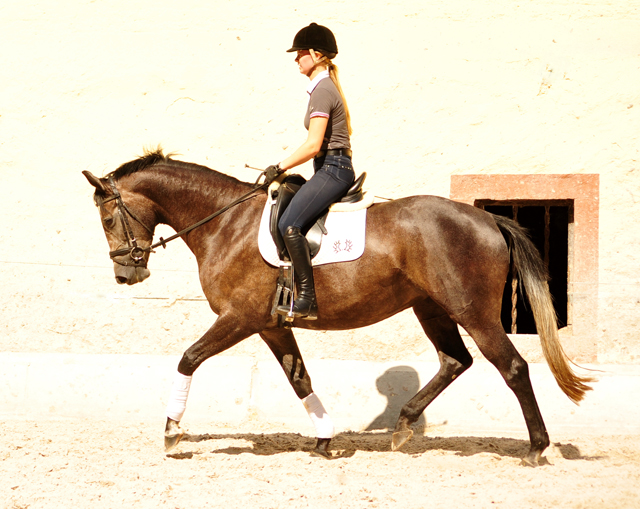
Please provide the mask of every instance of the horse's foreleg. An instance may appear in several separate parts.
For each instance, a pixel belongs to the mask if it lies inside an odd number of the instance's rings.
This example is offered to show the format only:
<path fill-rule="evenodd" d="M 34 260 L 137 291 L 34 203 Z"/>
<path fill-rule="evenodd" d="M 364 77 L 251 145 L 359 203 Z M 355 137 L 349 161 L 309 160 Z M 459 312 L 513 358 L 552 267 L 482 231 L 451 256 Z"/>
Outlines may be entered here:
<path fill-rule="evenodd" d="M 425 332 L 436 348 L 440 362 L 440 369 L 433 379 L 410 400 L 402 409 L 392 436 L 392 450 L 396 450 L 403 446 L 413 435 L 411 425 L 416 422 L 428 405 L 456 378 L 472 365 L 473 360 L 462 340 L 458 331 L 457 325 L 446 313 L 432 318 L 434 311 L 432 307 L 424 304 L 413 307 L 415 312 Z"/>
<path fill-rule="evenodd" d="M 220 315 L 214 324 L 199 340 L 186 350 L 179 364 L 167 407 L 167 420 L 165 430 L 165 451 L 170 451 L 178 444 L 184 434 L 179 424 L 185 412 L 193 373 L 207 359 L 235 345 L 255 332 L 243 325 L 244 320 L 236 316 Z"/>
<path fill-rule="evenodd" d="M 192 376 L 188 376 L 183 374 L 178 371 L 175 377 L 166 411 L 167 415 L 167 420 L 165 428 L 165 451 L 171 451 L 179 442 L 183 436 L 183 430 L 178 426 L 185 412 Z"/>
<path fill-rule="evenodd" d="M 291 330 L 283 329 L 275 329 L 261 332 L 260 335 L 272 351 L 283 369 L 296 394 L 301 400 L 316 430 L 317 440 L 316 448 L 311 453 L 326 458 L 330 458 L 331 454 L 328 450 L 329 444 L 335 433 L 333 423 L 317 395 L 313 391 L 310 379 L 294 336 Z"/>

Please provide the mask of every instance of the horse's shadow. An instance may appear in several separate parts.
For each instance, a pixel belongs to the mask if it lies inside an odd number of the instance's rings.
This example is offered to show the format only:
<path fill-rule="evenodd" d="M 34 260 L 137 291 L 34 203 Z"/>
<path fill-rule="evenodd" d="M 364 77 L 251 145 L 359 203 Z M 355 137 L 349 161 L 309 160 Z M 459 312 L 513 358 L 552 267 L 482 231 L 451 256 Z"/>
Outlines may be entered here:
<path fill-rule="evenodd" d="M 446 451 L 453 452 L 458 456 L 471 456 L 483 453 L 488 453 L 503 457 L 520 459 L 526 456 L 530 447 L 530 441 L 510 438 L 461 436 L 445 437 L 434 437 L 415 435 L 399 452 L 406 455 L 417 455 L 432 451 Z M 315 447 L 315 439 L 294 433 L 254 434 L 250 433 L 239 433 L 235 434 L 201 434 L 197 435 L 185 434 L 182 443 L 197 443 L 220 440 L 233 440 L 243 442 L 242 444 L 212 449 L 209 453 L 230 455 L 251 454 L 261 456 L 267 456 L 291 452 L 309 452 Z M 391 432 L 345 432 L 339 434 L 332 440 L 330 448 L 334 459 L 353 457 L 357 451 L 370 452 L 391 452 Z M 556 443 L 556 448 L 565 460 L 596 460 L 600 457 L 584 456 L 575 445 Z M 167 454 L 172 459 L 190 459 L 203 452 L 185 452 Z M 540 464 L 549 464 L 543 457 Z"/>

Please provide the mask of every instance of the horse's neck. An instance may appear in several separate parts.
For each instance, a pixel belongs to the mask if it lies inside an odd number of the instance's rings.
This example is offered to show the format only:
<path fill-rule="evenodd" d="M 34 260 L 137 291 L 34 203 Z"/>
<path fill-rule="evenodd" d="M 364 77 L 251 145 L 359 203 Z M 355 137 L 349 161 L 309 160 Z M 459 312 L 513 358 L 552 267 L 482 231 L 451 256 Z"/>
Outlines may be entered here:
<path fill-rule="evenodd" d="M 184 229 L 201 220 L 239 198 L 251 190 L 250 185 L 212 170 L 208 171 L 185 163 L 178 165 L 162 165 L 144 172 L 145 186 L 145 194 L 155 205 L 159 222 L 170 226 L 177 231 Z"/>

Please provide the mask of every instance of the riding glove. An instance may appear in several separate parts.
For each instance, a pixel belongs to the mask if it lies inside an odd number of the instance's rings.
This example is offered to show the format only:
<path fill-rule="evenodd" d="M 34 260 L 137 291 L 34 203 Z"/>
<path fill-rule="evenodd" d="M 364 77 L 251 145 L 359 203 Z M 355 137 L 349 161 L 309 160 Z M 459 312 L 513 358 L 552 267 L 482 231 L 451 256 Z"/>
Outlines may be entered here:
<path fill-rule="evenodd" d="M 281 175 L 285 171 L 280 168 L 279 162 L 278 164 L 272 165 L 265 169 L 264 173 L 265 177 L 265 184 L 269 185 Z"/>

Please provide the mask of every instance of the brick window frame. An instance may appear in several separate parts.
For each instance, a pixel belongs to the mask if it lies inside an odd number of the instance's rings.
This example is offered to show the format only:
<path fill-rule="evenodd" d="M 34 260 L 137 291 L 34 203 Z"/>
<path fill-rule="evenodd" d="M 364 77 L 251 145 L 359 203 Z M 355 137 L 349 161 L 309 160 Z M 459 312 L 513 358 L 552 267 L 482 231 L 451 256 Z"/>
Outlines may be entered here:
<path fill-rule="evenodd" d="M 598 292 L 599 214 L 599 174 L 538 174 L 516 175 L 451 175 L 450 199 L 472 205 L 484 200 L 504 201 L 533 200 L 571 200 L 573 204 L 573 222 L 569 226 L 568 290 L 569 314 L 573 323 L 562 329 L 562 340 L 565 350 L 573 359 L 590 362 L 597 360 Z M 526 341 L 525 337 L 517 341 Z M 516 336 L 509 336 L 515 341 Z"/>

